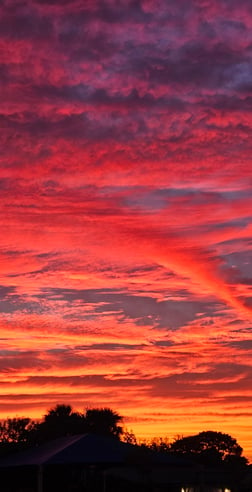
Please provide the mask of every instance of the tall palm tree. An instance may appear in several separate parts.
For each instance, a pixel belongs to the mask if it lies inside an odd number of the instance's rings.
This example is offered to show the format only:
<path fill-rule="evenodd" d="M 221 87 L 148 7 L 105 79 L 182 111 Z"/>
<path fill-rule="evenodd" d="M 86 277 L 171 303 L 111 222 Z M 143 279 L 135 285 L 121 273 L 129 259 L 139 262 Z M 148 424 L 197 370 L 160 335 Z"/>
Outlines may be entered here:
<path fill-rule="evenodd" d="M 93 433 L 102 435 L 113 436 L 119 439 L 123 432 L 123 428 L 117 424 L 122 423 L 123 417 L 109 408 L 95 408 L 91 409 L 87 409 L 85 415 L 85 419 L 87 426 L 87 431 Z"/>
<path fill-rule="evenodd" d="M 73 411 L 70 405 L 59 404 L 53 408 L 49 410 L 41 424 L 39 424 L 38 429 L 38 433 L 41 441 L 45 441 L 60 437 L 82 433 L 86 432 L 86 427 L 85 420 L 84 416 L 78 413 Z"/>

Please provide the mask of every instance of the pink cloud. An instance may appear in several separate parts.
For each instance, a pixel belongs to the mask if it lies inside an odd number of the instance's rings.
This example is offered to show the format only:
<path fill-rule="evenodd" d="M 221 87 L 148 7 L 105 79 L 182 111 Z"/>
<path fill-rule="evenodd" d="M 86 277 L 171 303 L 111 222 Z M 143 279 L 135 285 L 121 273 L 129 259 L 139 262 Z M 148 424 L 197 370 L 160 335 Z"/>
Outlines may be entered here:
<path fill-rule="evenodd" d="M 251 418 L 250 380 L 251 376 L 251 172 L 251 31 L 252 19 L 249 2 L 217 1 L 203 4 L 197 0 L 172 2 L 144 0 L 123 5 L 115 1 L 72 3 L 33 0 L 29 8 L 15 0 L 4 0 L 0 7 L 1 129 L 0 141 L 2 164 L 0 169 L 1 221 L 0 252 L 0 310 L 1 348 L 0 359 L 1 417 L 25 414 L 38 417 L 55 403 L 71 403 L 79 409 L 89 406 L 110 406 L 126 416 L 127 424 L 141 436 L 189 434 L 211 427 L 235 435 L 252 457 L 252 446 L 246 430 Z"/>

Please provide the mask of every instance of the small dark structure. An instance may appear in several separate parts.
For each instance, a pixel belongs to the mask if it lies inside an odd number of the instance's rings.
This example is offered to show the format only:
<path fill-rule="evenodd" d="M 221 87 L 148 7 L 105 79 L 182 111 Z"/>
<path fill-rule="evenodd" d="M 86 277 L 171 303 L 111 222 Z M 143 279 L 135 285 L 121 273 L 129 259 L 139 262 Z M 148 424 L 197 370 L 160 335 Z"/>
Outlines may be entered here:
<path fill-rule="evenodd" d="M 173 492 L 224 491 L 226 485 L 222 483 L 216 487 L 208 486 L 204 483 L 205 473 L 201 467 L 173 455 L 154 452 L 147 449 L 122 442 L 114 438 L 100 436 L 93 434 L 85 434 L 60 438 L 45 444 L 8 457 L 0 462 L 0 484 L 1 492 L 125 492 L 162 492 L 166 491 Z"/>

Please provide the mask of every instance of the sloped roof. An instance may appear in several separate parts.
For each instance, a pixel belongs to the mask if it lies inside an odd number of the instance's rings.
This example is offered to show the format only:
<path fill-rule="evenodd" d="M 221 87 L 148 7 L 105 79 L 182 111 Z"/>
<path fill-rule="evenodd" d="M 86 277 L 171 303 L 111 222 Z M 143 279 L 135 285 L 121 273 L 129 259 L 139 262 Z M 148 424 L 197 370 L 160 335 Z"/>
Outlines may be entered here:
<path fill-rule="evenodd" d="M 101 436 L 93 434 L 83 434 L 73 436 L 63 437 L 17 454 L 8 457 L 0 461 L 0 467 L 7 467 L 58 464 L 114 464 L 118 465 L 132 462 L 137 459 L 139 451 L 136 446 L 122 442 L 114 438 Z M 153 452 L 149 454 L 149 460 L 153 463 L 185 466 L 185 461 L 169 455 L 163 456 Z"/>
<path fill-rule="evenodd" d="M 129 451 L 129 445 L 121 442 L 113 438 L 109 438 L 92 434 L 76 435 L 59 438 L 42 445 L 8 457 L 0 462 L 0 466 L 23 466 L 49 464 L 84 463 L 121 463 L 125 460 L 126 456 Z"/>

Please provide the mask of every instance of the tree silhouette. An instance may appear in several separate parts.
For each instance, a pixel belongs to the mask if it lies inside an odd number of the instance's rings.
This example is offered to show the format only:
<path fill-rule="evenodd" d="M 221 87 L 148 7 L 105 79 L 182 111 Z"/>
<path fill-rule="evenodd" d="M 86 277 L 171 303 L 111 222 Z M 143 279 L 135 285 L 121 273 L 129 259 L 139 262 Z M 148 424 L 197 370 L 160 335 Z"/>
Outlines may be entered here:
<path fill-rule="evenodd" d="M 132 430 L 127 430 L 127 429 L 123 431 L 122 440 L 124 442 L 125 442 L 129 444 L 138 445 L 137 438 L 133 432 Z"/>
<path fill-rule="evenodd" d="M 28 442 L 30 433 L 36 426 L 35 422 L 34 422 L 29 418 L 10 418 L 5 420 L 0 423 L 0 441 L 6 443 L 23 443 Z"/>
<path fill-rule="evenodd" d="M 44 416 L 44 420 L 45 422 L 49 422 L 56 419 L 67 419 L 71 416 L 73 411 L 71 405 L 59 404 L 54 408 L 50 409 L 46 415 Z"/>
<path fill-rule="evenodd" d="M 231 457 L 233 457 L 233 462 L 236 461 L 236 463 L 241 462 L 245 459 L 241 457 L 243 451 L 241 447 L 237 442 L 236 439 L 227 434 L 213 431 L 203 431 L 196 435 L 180 438 L 174 441 L 170 446 L 171 451 L 196 457 L 201 462 L 216 464 L 223 462 L 227 463 L 231 461 Z"/>
<path fill-rule="evenodd" d="M 1 422 L 0 423 L 0 457 L 13 452 L 23 449 L 33 444 L 33 437 L 36 432 L 37 428 L 37 423 L 28 418 L 9 418 Z"/>
<path fill-rule="evenodd" d="M 112 436 L 120 439 L 123 432 L 123 428 L 117 424 L 122 421 L 122 417 L 119 414 L 108 408 L 100 408 L 88 409 L 83 413 L 74 412 L 70 405 L 59 404 L 47 412 L 42 422 L 38 424 L 34 435 L 35 441 L 39 443 L 60 437 L 78 434 L 89 433 L 94 433 L 102 435 Z"/>
<path fill-rule="evenodd" d="M 161 438 L 156 438 L 152 439 L 148 446 L 151 450 L 159 452 L 170 452 L 170 442 L 168 438 L 164 438 L 160 437 Z"/>
<path fill-rule="evenodd" d="M 20 418 L 6 419 L 0 423 L 0 455 L 52 440 L 60 437 L 88 433 L 93 433 L 116 438 L 135 445 L 134 447 L 137 457 L 150 456 L 150 451 L 158 452 L 175 453 L 193 459 L 197 462 L 206 465 L 222 466 L 227 469 L 240 480 L 240 476 L 248 462 L 246 458 L 242 456 L 242 449 L 235 439 L 228 434 L 212 431 L 205 431 L 198 434 L 186 437 L 178 437 L 172 444 L 165 438 L 153 439 L 149 444 L 139 445 L 133 432 L 124 431 L 121 424 L 123 419 L 121 415 L 109 408 L 88 408 L 83 413 L 75 412 L 70 405 L 58 404 L 46 413 L 41 422 L 35 422 L 28 418 Z"/>
<path fill-rule="evenodd" d="M 91 409 L 86 410 L 85 418 L 88 432 L 104 435 L 113 436 L 119 439 L 123 432 L 123 428 L 119 424 L 124 419 L 120 415 L 109 408 L 95 408 Z"/>
<path fill-rule="evenodd" d="M 85 421 L 83 415 L 73 411 L 72 407 L 69 405 L 59 404 L 54 408 L 50 409 L 46 415 L 44 416 L 44 420 L 38 425 L 37 430 L 37 440 L 40 442 L 51 440 L 60 437 L 82 433 L 86 432 L 86 428 Z"/>

